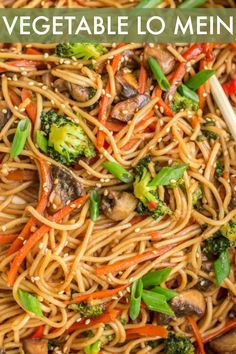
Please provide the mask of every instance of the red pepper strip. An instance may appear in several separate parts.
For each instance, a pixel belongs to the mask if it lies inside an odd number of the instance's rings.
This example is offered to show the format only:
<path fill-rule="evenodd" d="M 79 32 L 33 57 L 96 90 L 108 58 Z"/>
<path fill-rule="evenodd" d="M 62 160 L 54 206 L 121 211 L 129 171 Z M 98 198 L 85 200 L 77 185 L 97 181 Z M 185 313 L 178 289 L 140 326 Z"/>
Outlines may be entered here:
<path fill-rule="evenodd" d="M 235 51 L 236 49 L 236 43 L 230 43 L 230 44 Z"/>
<path fill-rule="evenodd" d="M 40 63 L 35 61 L 30 60 L 26 60 L 22 59 L 23 60 L 19 60 L 4 62 L 4 64 L 7 64 L 14 67 L 18 67 L 29 68 L 36 69 L 36 66 Z M 0 67 L 0 73 L 10 71 L 10 69 L 8 69 Z"/>
<path fill-rule="evenodd" d="M 29 101 L 29 102 L 25 108 L 28 115 L 32 122 L 35 122 L 37 114 L 37 105 L 34 101 L 33 99 L 33 95 L 32 91 L 31 91 L 27 89 L 23 88 L 21 92 L 21 96 L 22 102 L 23 104 L 26 99 L 30 100 Z"/>
<path fill-rule="evenodd" d="M 0 245 L 3 245 L 8 244 L 12 242 L 16 239 L 18 235 L 16 234 L 0 234 Z"/>
<path fill-rule="evenodd" d="M 199 331 L 197 324 L 193 317 L 188 316 L 187 318 L 189 322 L 190 323 L 194 334 L 201 354 L 206 354 L 205 352 L 203 343 L 200 332 Z"/>
<path fill-rule="evenodd" d="M 202 340 L 204 344 L 205 344 L 212 340 L 216 337 L 221 336 L 221 335 L 230 331 L 235 328 L 236 328 L 236 320 L 232 320 L 227 322 L 226 322 L 224 326 L 222 328 L 218 329 L 212 333 L 208 335 L 203 337 Z"/>
<path fill-rule="evenodd" d="M 169 117 L 173 117 L 174 115 L 174 114 L 169 106 L 163 101 L 161 97 L 162 93 L 162 90 L 161 89 L 157 87 L 155 90 L 154 94 L 158 97 L 159 97 L 159 101 L 157 103 L 158 107 L 162 109 L 164 114 Z"/>
<path fill-rule="evenodd" d="M 126 335 L 127 339 L 131 339 L 143 337 L 157 337 L 166 338 L 168 334 L 168 332 L 166 328 L 162 326 L 156 325 L 147 324 L 147 325 L 141 327 L 131 328 L 126 330 Z"/>
<path fill-rule="evenodd" d="M 194 59 L 203 52 L 204 48 L 204 44 L 200 43 L 198 43 L 191 46 L 191 47 L 182 54 L 182 56 L 187 62 Z"/>
<path fill-rule="evenodd" d="M 42 338 L 44 330 L 44 325 L 40 325 L 40 326 L 36 328 L 35 332 L 29 337 L 32 339 L 38 339 Z"/>
<path fill-rule="evenodd" d="M 222 85 L 223 88 L 226 94 L 226 95 L 230 96 L 228 95 L 236 94 L 236 80 L 231 80 L 227 82 Z"/>
<path fill-rule="evenodd" d="M 108 80 L 105 91 L 105 94 L 102 96 L 98 114 L 98 119 L 104 126 L 107 119 L 108 107 L 110 97 L 106 95 L 108 94 L 109 96 L 110 92 L 110 83 Z M 123 54 L 122 53 L 114 56 L 111 66 L 112 66 L 113 74 L 115 75 L 118 69 L 119 65 L 121 59 Z M 97 136 L 97 144 L 100 148 L 104 146 L 105 138 L 105 134 L 103 131 L 99 130 Z M 116 48 L 120 48 L 125 44 L 121 44 Z"/>
<path fill-rule="evenodd" d="M 41 55 L 44 54 L 40 51 L 34 48 L 27 48 L 25 53 L 29 55 Z"/>
<path fill-rule="evenodd" d="M 86 294 L 73 298 L 73 300 L 68 300 L 64 302 L 67 304 L 75 304 L 80 302 L 89 300 L 94 299 L 102 299 L 110 297 L 116 294 L 120 291 L 124 290 L 128 285 L 123 285 L 125 286 L 122 286 L 112 289 L 97 291 L 93 293 Z"/>
<path fill-rule="evenodd" d="M 147 72 L 145 68 L 143 62 L 141 65 L 139 77 L 139 86 L 138 90 L 139 94 L 144 94 L 146 90 L 147 80 Z"/>
<path fill-rule="evenodd" d="M 72 326 L 67 329 L 65 333 L 69 333 L 73 332 L 78 329 L 85 329 L 93 326 L 97 324 L 106 324 L 114 322 L 117 317 L 120 313 L 120 310 L 116 309 L 110 309 L 106 311 L 101 315 L 97 317 L 93 318 L 91 318 L 89 323 L 87 323 L 87 319 L 83 319 L 79 322 L 74 323 Z"/>
<path fill-rule="evenodd" d="M 8 92 L 11 100 L 13 104 L 13 105 L 18 107 L 21 103 L 22 102 L 21 99 L 13 90 L 9 89 L 8 88 Z"/>
<path fill-rule="evenodd" d="M 50 166 L 44 160 L 40 160 L 39 163 L 40 167 L 41 181 L 42 186 L 47 186 L 43 188 L 42 187 L 42 192 L 40 198 L 40 199 L 36 208 L 37 212 L 41 213 L 42 214 L 46 208 L 48 203 L 49 198 L 51 191 L 52 186 L 51 181 L 51 173 Z M 30 234 L 30 228 L 36 224 L 37 220 L 36 218 L 32 216 L 25 225 L 18 237 L 12 244 L 7 253 L 7 255 L 10 255 L 14 253 L 20 249 L 23 245 L 24 241 L 29 238 Z"/>
<path fill-rule="evenodd" d="M 97 267 L 96 270 L 96 275 L 100 276 L 101 275 L 107 275 L 105 274 L 121 271 L 126 269 L 134 265 L 145 262 L 146 261 L 154 259 L 164 254 L 174 247 L 176 246 L 174 245 L 167 245 L 169 246 L 162 247 L 158 249 L 157 248 L 153 248 L 153 249 L 144 253 L 129 257 L 120 261 L 101 267 Z"/>
<path fill-rule="evenodd" d="M 215 44 L 216 43 L 205 43 L 204 45 L 204 49 L 203 51 L 206 55 L 205 60 L 208 62 L 213 60 L 213 52 L 212 54 Z"/>
<path fill-rule="evenodd" d="M 114 122 L 107 121 L 105 125 L 108 130 L 114 132 L 118 132 L 124 128 L 125 126 L 125 124 L 124 123 Z"/>

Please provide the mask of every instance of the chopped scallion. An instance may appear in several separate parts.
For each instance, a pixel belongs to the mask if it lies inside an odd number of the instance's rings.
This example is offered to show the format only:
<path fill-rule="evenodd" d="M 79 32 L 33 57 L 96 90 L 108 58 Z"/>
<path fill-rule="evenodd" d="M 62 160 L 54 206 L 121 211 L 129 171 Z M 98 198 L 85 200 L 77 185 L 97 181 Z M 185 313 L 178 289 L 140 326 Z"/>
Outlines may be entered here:
<path fill-rule="evenodd" d="M 165 76 L 159 64 L 156 59 L 152 58 L 154 57 L 149 57 L 148 59 L 148 63 L 153 73 L 155 78 L 157 81 L 159 85 L 162 90 L 166 91 L 170 88 L 170 84 L 168 80 Z"/>
<path fill-rule="evenodd" d="M 135 7 L 138 8 L 155 8 L 164 1 L 162 0 L 141 0 L 137 6 Z"/>
<path fill-rule="evenodd" d="M 18 289 L 17 293 L 19 298 L 20 302 L 24 309 L 40 317 L 44 317 L 43 312 L 42 312 L 39 299 L 35 296 L 27 292 L 22 290 L 23 289 Z"/>
<path fill-rule="evenodd" d="M 170 268 L 165 268 L 153 272 L 147 273 L 142 279 L 143 283 L 143 287 L 159 285 L 165 281 L 168 277 L 172 269 Z"/>
<path fill-rule="evenodd" d="M 176 316 L 174 312 L 168 304 L 165 296 L 154 292 L 153 291 L 143 290 L 142 298 L 144 302 L 147 306 L 149 310 L 154 311 L 172 316 Z"/>
<path fill-rule="evenodd" d="M 90 190 L 90 204 L 89 206 L 90 218 L 92 221 L 96 221 L 97 220 L 99 216 L 100 204 L 100 198 L 98 192 L 96 190 L 92 190 L 91 192 Z"/>
<path fill-rule="evenodd" d="M 129 315 L 132 320 L 136 320 L 138 316 L 140 311 L 140 307 L 143 289 L 143 284 L 141 279 L 137 279 L 132 285 L 131 292 L 130 307 L 129 311 Z"/>
<path fill-rule="evenodd" d="M 35 140 L 36 138 L 36 144 L 40 149 L 41 150 L 45 153 L 47 153 L 48 146 L 48 142 L 44 134 L 40 131 L 36 131 Z"/>
<path fill-rule="evenodd" d="M 180 5 L 177 6 L 180 8 L 185 9 L 189 9 L 199 7 L 204 4 L 208 0 L 187 0 L 183 1 Z"/>
<path fill-rule="evenodd" d="M 195 91 L 206 82 L 209 78 L 213 76 L 215 72 L 212 70 L 205 70 L 205 69 L 199 72 L 195 75 L 190 78 L 185 84 L 188 88 L 194 91 Z"/>
<path fill-rule="evenodd" d="M 103 167 L 116 177 L 116 178 L 125 183 L 129 183 L 133 182 L 134 177 L 133 176 L 129 171 L 125 170 L 122 166 L 117 163 L 108 161 L 103 164 Z"/>
<path fill-rule="evenodd" d="M 30 128 L 30 120 L 27 118 L 25 119 L 20 120 L 17 126 L 15 134 L 10 151 L 10 156 L 14 158 L 21 154 L 24 148 L 27 138 L 29 134 Z"/>
<path fill-rule="evenodd" d="M 178 91 L 181 95 L 186 97 L 198 103 L 199 103 L 199 97 L 197 93 L 196 93 L 185 85 L 183 83 L 178 89 Z"/>

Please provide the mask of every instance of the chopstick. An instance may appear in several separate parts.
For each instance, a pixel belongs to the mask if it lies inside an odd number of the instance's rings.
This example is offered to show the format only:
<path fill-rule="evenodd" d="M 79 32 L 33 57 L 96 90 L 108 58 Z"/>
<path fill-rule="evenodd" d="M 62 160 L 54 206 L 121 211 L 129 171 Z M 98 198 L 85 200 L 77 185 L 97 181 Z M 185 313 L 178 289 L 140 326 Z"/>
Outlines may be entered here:
<path fill-rule="evenodd" d="M 228 98 L 225 93 L 219 81 L 215 75 L 213 75 L 209 80 L 213 97 L 217 105 L 220 110 L 225 121 L 234 139 L 235 141 L 236 139 L 236 115 L 230 103 Z"/>

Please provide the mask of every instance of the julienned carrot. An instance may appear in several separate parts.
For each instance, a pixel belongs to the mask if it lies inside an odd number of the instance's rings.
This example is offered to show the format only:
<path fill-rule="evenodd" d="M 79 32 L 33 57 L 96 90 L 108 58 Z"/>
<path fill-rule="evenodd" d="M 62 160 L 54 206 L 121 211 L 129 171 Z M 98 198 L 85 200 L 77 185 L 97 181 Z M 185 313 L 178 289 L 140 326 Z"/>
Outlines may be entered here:
<path fill-rule="evenodd" d="M 157 104 L 161 111 L 162 110 L 165 115 L 169 117 L 173 117 L 174 115 L 170 107 L 163 101 L 161 97 L 162 93 L 162 90 L 158 87 L 157 87 L 154 92 L 154 95 L 157 97 L 159 97 L 159 102 L 158 100 Z"/>
<path fill-rule="evenodd" d="M 161 238 L 161 233 L 158 231 L 151 231 L 153 232 L 148 232 L 148 235 L 151 236 L 152 241 L 157 241 L 161 239 L 162 237 Z"/>
<path fill-rule="evenodd" d="M 105 90 L 105 94 L 102 96 L 98 114 L 98 119 L 104 126 L 107 119 L 109 100 L 110 102 L 110 96 L 109 98 L 110 90 L 110 83 L 108 80 Z M 112 61 L 111 67 L 112 67 L 113 72 L 114 76 L 118 70 L 120 61 L 122 57 L 122 53 L 115 55 Z M 105 138 L 105 134 L 102 130 L 98 130 L 97 139 L 97 146 L 101 148 L 102 147 L 104 146 Z M 118 48 L 123 46 L 123 44 L 119 44 Z"/>
<path fill-rule="evenodd" d="M 24 103 L 24 101 L 29 100 L 29 102 L 26 106 L 25 108 L 28 115 L 32 122 L 34 122 L 36 118 L 37 114 L 37 105 L 35 101 L 34 100 L 32 91 L 31 91 L 27 89 L 23 88 L 21 92 L 21 95 L 22 103 Z"/>
<path fill-rule="evenodd" d="M 121 146 L 121 151 L 127 151 L 129 150 L 136 145 L 137 142 L 141 140 L 139 139 L 131 139 L 131 140 L 122 147 Z"/>
<path fill-rule="evenodd" d="M 137 215 L 133 217 L 129 223 L 132 225 L 134 225 L 144 220 L 146 217 L 141 215 Z"/>
<path fill-rule="evenodd" d="M 232 320 L 227 322 L 226 322 L 224 326 L 222 328 L 218 329 L 212 333 L 202 338 L 202 342 L 205 344 L 212 340 L 216 337 L 221 336 L 221 335 L 230 331 L 235 328 L 236 328 L 236 320 Z"/>
<path fill-rule="evenodd" d="M 10 171 L 7 176 L 8 181 L 9 180 L 16 181 L 31 181 L 36 179 L 37 177 L 37 175 L 35 171 L 29 170 L 22 170 L 18 169 L 16 170 Z"/>
<path fill-rule="evenodd" d="M 125 124 L 117 122 L 113 122 L 107 121 L 105 125 L 107 129 L 113 132 L 118 132 L 124 128 Z"/>
<path fill-rule="evenodd" d="M 40 63 L 35 61 L 22 59 L 23 60 L 17 60 L 5 62 L 4 63 L 11 66 L 17 67 L 30 68 L 34 69 Z M 0 71 L 1 73 L 3 72 L 10 71 L 10 69 L 8 69 L 0 67 Z"/>
<path fill-rule="evenodd" d="M 131 339 L 143 337 L 157 337 L 166 338 L 168 334 L 168 332 L 166 328 L 162 326 L 156 325 L 147 324 L 147 325 L 141 327 L 131 328 L 126 330 L 126 335 L 127 339 Z"/>
<path fill-rule="evenodd" d="M 187 318 L 189 322 L 190 323 L 197 343 L 201 354 L 206 354 L 205 351 L 204 346 L 201 335 L 198 328 L 197 324 L 194 318 L 190 316 L 187 317 Z"/>
<path fill-rule="evenodd" d="M 230 43 L 230 44 L 235 51 L 236 49 L 236 43 Z"/>
<path fill-rule="evenodd" d="M 21 103 L 21 99 L 13 90 L 9 89 L 8 88 L 8 92 L 11 100 L 13 104 L 13 105 L 18 107 Z"/>
<path fill-rule="evenodd" d="M 16 239 L 18 235 L 16 234 L 0 234 L 0 245 L 3 245 L 8 244 L 15 240 Z"/>
<path fill-rule="evenodd" d="M 34 232 L 22 247 L 17 253 L 11 265 L 10 270 L 8 274 L 8 286 L 12 286 L 13 285 L 19 268 L 29 252 L 51 228 L 47 225 L 43 225 L 35 232 Z M 49 220 L 54 222 L 58 222 L 63 219 L 66 215 L 68 215 L 74 210 L 81 206 L 81 204 L 85 202 L 87 200 L 88 196 L 89 195 L 84 195 L 86 196 L 81 197 L 67 205 L 61 209 L 51 217 L 50 216 Z"/>
<path fill-rule="evenodd" d="M 33 48 L 27 48 L 25 53 L 29 55 L 42 55 L 42 52 L 40 50 Z"/>
<path fill-rule="evenodd" d="M 40 172 L 42 189 L 40 199 L 38 204 L 36 208 L 37 212 L 42 213 L 43 213 L 45 209 L 47 206 L 52 186 L 51 178 L 50 167 L 46 161 L 45 160 L 39 160 Z M 14 253 L 19 250 L 22 246 L 24 241 L 29 237 L 31 227 L 35 225 L 37 221 L 35 217 L 31 217 L 26 224 L 20 233 L 18 237 L 13 243 L 9 249 L 6 255 L 10 255 Z"/>
<path fill-rule="evenodd" d="M 142 127 L 147 120 L 153 117 L 154 113 L 155 113 L 154 110 L 152 110 L 148 113 L 147 114 L 139 123 L 138 121 L 138 125 L 137 123 L 136 128 Z"/>
<path fill-rule="evenodd" d="M 106 266 L 96 268 L 96 274 L 99 276 L 107 274 L 124 270 L 132 266 L 158 257 L 167 252 L 175 246 L 176 245 L 170 245 L 158 249 L 154 248 L 151 250 L 141 254 L 127 258 L 125 259 Z"/>
<path fill-rule="evenodd" d="M 35 331 L 30 337 L 32 339 L 38 339 L 42 338 L 44 330 L 45 325 L 44 327 L 44 325 L 41 325 L 37 327 Z"/>
<path fill-rule="evenodd" d="M 84 301 L 96 299 L 102 299 L 110 297 L 125 289 L 128 285 L 123 285 L 125 286 L 122 286 L 112 289 L 97 291 L 93 293 L 81 295 L 77 297 L 73 298 L 73 300 L 70 300 L 64 302 L 67 304 L 75 304 Z"/>
<path fill-rule="evenodd" d="M 89 324 L 86 319 L 84 319 L 79 322 L 74 323 L 73 325 L 66 330 L 66 333 L 70 333 L 76 330 L 81 329 L 81 330 L 84 329 L 91 327 L 97 324 L 106 324 L 114 322 L 117 317 L 120 313 L 120 310 L 116 309 L 110 309 L 106 311 L 101 315 L 97 317 L 93 318 L 90 319 Z"/>
<path fill-rule="evenodd" d="M 147 72 L 145 68 L 143 62 L 141 65 L 139 76 L 139 86 L 138 90 L 139 94 L 144 94 L 146 90 L 147 80 Z"/>

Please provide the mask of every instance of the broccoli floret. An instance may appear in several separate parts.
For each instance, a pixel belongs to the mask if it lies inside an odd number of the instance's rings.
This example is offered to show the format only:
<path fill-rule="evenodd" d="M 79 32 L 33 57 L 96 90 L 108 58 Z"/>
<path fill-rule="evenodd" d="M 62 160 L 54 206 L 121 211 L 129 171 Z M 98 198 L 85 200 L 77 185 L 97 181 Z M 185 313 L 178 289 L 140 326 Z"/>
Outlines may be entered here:
<path fill-rule="evenodd" d="M 221 227 L 220 231 L 223 236 L 229 240 L 231 245 L 234 246 L 236 241 L 236 222 L 232 220 L 229 221 L 229 222 Z"/>
<path fill-rule="evenodd" d="M 96 305 L 92 305 L 90 306 L 83 302 L 79 303 L 70 305 L 69 308 L 73 310 L 77 311 L 80 313 L 81 317 L 88 318 L 97 317 L 101 315 L 104 311 L 105 309 L 104 305 L 100 304 Z"/>
<path fill-rule="evenodd" d="M 173 100 L 171 104 L 171 108 L 174 112 L 178 112 L 182 110 L 187 110 L 196 111 L 200 108 L 199 107 L 198 103 L 184 96 L 181 96 L 177 91 L 174 96 Z"/>
<path fill-rule="evenodd" d="M 148 346 L 149 346 L 154 349 L 155 348 L 157 348 L 162 342 L 162 340 L 151 340 L 153 341 L 149 341 L 147 342 Z"/>
<path fill-rule="evenodd" d="M 84 348 L 84 353 L 87 354 L 98 354 L 100 352 L 101 346 L 101 342 L 102 341 L 98 340 L 94 343 L 89 345 Z"/>
<path fill-rule="evenodd" d="M 218 134 L 210 130 L 203 130 L 203 134 L 206 138 L 210 140 L 211 139 L 216 140 L 218 138 Z M 208 118 L 202 125 L 204 127 L 212 127 L 216 126 L 215 122 L 212 120 Z"/>
<path fill-rule="evenodd" d="M 164 353 L 167 354 L 194 354 L 195 350 L 193 345 L 190 340 L 186 337 L 181 335 L 173 334 L 175 333 L 170 332 L 168 337 L 164 342 Z"/>
<path fill-rule="evenodd" d="M 202 189 L 199 183 L 198 186 L 194 193 L 193 192 L 192 199 L 192 203 L 193 207 L 199 207 L 199 203 L 200 204 L 203 197 L 203 194 Z"/>
<path fill-rule="evenodd" d="M 226 251 L 230 246 L 230 241 L 225 237 L 220 234 L 222 233 L 217 233 L 216 235 L 211 237 L 206 240 L 204 244 L 203 251 L 208 258 L 211 259 L 216 259 L 221 253 Z"/>
<path fill-rule="evenodd" d="M 150 173 L 148 169 L 148 165 L 151 161 L 151 156 L 147 156 L 139 161 L 135 169 L 135 180 L 133 186 L 134 190 L 134 194 L 139 201 L 137 207 L 137 212 L 142 215 L 149 215 L 156 219 L 162 215 L 170 214 L 171 210 L 167 207 L 165 203 L 158 198 L 155 186 L 148 186 L 152 178 Z"/>
<path fill-rule="evenodd" d="M 51 110 L 50 111 L 42 113 L 41 118 L 41 126 L 42 130 L 46 135 L 47 140 L 48 138 L 48 148 L 47 152 L 50 157 L 57 161 L 61 163 L 69 166 L 74 163 L 79 156 L 92 157 L 96 155 L 95 149 L 93 145 L 84 131 L 81 127 L 70 120 L 66 116 L 58 115 L 55 111 Z"/>
<path fill-rule="evenodd" d="M 216 166 L 214 176 L 217 178 L 222 177 L 224 173 L 224 166 L 221 160 L 219 158 L 216 162 Z"/>
<path fill-rule="evenodd" d="M 56 55 L 60 57 L 64 57 L 69 58 L 74 57 L 77 59 L 82 59 L 87 60 L 92 59 L 96 59 L 107 52 L 107 50 L 104 46 L 100 44 L 90 43 L 62 43 L 57 45 L 55 52 Z"/>

